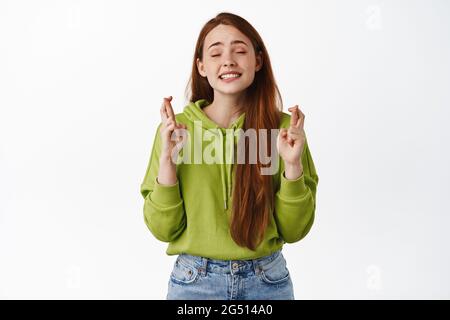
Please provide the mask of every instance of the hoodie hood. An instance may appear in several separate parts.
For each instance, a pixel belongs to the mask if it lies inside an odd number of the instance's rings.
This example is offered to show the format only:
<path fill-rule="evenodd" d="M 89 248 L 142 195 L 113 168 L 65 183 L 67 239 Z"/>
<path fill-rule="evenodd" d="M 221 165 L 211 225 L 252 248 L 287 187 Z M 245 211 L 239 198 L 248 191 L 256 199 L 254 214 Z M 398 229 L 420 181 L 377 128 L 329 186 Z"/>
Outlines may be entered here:
<path fill-rule="evenodd" d="M 234 157 L 232 163 L 226 163 L 226 155 L 234 154 L 234 150 L 230 150 L 231 148 L 230 143 L 226 143 L 226 138 L 227 132 L 234 137 L 233 149 L 237 145 L 238 137 L 235 133 L 236 130 L 243 128 L 245 117 L 245 113 L 243 113 L 234 121 L 230 124 L 229 128 L 222 128 L 207 116 L 202 109 L 211 103 L 205 99 L 201 99 L 194 102 L 191 102 L 184 108 L 183 112 L 188 119 L 193 122 L 198 121 L 202 128 L 211 132 L 216 135 L 220 135 L 219 137 L 222 144 L 222 159 L 221 163 L 216 165 L 220 166 L 222 192 L 224 204 L 224 209 L 228 210 L 228 202 L 232 195 L 232 188 L 231 184 L 232 168 L 234 161 Z"/>

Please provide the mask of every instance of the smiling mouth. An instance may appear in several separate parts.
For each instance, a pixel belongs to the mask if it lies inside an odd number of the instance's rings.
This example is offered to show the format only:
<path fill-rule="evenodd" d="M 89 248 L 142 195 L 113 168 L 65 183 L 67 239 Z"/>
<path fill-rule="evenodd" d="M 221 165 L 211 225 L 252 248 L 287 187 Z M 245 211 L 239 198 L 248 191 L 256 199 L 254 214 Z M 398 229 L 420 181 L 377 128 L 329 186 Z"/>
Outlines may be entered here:
<path fill-rule="evenodd" d="M 227 74 L 219 76 L 220 79 L 225 80 L 230 79 L 234 79 L 238 78 L 243 74 L 237 73 L 233 73 L 235 74 Z"/>

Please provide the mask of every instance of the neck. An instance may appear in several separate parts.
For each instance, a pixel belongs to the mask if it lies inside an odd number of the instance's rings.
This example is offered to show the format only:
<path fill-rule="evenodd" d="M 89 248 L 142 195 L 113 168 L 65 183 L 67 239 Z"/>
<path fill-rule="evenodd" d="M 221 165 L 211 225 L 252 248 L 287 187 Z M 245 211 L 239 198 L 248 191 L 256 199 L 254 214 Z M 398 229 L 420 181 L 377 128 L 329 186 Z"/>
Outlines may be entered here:
<path fill-rule="evenodd" d="M 242 106 L 243 95 L 237 97 L 235 96 L 218 94 L 215 91 L 214 101 L 203 109 L 207 116 L 221 127 L 226 128 L 242 114 L 243 107 Z"/>

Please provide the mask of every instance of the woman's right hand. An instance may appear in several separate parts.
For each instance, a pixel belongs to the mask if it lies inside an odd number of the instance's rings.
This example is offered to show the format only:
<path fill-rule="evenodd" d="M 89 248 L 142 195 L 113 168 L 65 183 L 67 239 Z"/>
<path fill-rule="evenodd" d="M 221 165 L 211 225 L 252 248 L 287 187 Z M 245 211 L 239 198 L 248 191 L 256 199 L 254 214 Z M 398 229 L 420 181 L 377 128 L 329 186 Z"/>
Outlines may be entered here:
<path fill-rule="evenodd" d="M 172 95 L 167 98 L 163 98 L 163 103 L 160 110 L 162 124 L 160 128 L 160 132 L 162 143 L 161 158 L 167 159 L 171 159 L 175 163 L 179 152 L 184 144 L 186 140 L 182 132 L 181 133 L 182 129 L 187 129 L 186 125 L 181 123 L 177 123 L 173 109 L 171 105 Z M 176 145 L 178 150 L 174 156 L 172 154 Z M 170 139 L 175 131 L 176 140 Z"/>

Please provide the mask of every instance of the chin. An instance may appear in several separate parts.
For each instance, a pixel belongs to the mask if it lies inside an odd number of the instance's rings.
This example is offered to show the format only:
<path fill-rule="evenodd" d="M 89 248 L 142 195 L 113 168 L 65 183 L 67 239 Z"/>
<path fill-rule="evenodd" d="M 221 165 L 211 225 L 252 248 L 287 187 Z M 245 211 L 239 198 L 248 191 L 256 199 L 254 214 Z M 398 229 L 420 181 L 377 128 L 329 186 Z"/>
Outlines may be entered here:
<path fill-rule="evenodd" d="M 218 88 L 217 92 L 218 91 L 222 93 L 222 94 L 235 95 L 240 94 L 244 91 L 245 91 L 247 87 L 243 87 L 245 88 Z"/>
<path fill-rule="evenodd" d="M 237 85 L 232 84 L 228 84 L 224 85 L 222 84 L 217 87 L 216 90 L 221 92 L 225 94 L 237 94 L 241 93 L 247 89 L 250 85 L 249 83 L 248 85 L 244 84 L 241 83 Z"/>

